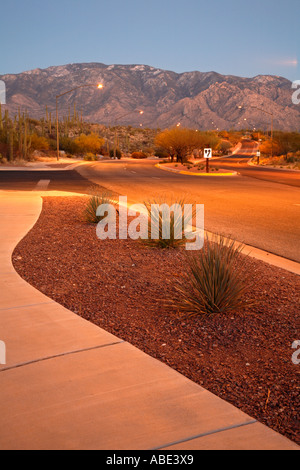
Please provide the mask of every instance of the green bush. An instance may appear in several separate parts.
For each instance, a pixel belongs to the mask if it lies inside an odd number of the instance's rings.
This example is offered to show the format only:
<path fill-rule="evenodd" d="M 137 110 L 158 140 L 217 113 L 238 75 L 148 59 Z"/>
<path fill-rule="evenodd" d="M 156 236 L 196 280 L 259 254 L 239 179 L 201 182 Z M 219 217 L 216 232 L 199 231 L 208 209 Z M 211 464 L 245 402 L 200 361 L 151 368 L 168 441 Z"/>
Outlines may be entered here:
<path fill-rule="evenodd" d="M 247 258 L 242 259 L 240 255 L 243 245 L 239 244 L 222 236 L 216 236 L 211 240 L 206 237 L 204 247 L 201 251 L 187 253 L 187 270 L 183 280 L 175 286 L 176 296 L 169 302 L 179 311 L 189 317 L 200 315 L 211 315 L 217 313 L 225 314 L 250 305 L 245 298 L 245 294 L 247 287 L 247 281 L 241 271 L 242 268 Z"/>

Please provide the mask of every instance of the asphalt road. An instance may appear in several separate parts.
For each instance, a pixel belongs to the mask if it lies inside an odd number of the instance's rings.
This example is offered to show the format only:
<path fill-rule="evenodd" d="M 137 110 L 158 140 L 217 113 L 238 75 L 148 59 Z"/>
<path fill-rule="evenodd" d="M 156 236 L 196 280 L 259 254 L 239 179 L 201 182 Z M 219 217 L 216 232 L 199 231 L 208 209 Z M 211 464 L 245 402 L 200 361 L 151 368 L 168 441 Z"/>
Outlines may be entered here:
<path fill-rule="evenodd" d="M 238 155 L 222 159 L 216 163 L 221 168 L 237 169 L 240 174 L 232 177 L 203 176 L 202 177 L 176 174 L 155 168 L 155 161 L 122 161 L 94 162 L 82 165 L 74 171 L 28 171 L 24 172 L 12 171 L 0 171 L 0 189 L 23 190 L 35 190 L 41 180 L 46 182 L 48 190 L 59 190 L 83 193 L 89 192 L 92 184 L 97 184 L 127 197 L 129 202 L 140 202 L 167 197 L 170 202 L 185 196 L 191 203 L 200 203 L 205 205 L 205 229 L 212 232 L 222 233 L 247 244 L 293 260 L 300 262 L 299 242 L 300 238 L 300 205 L 299 176 L 294 172 L 251 167 L 246 164 L 255 147 L 246 143 Z"/>
<path fill-rule="evenodd" d="M 235 156 L 222 158 L 218 160 L 214 160 L 214 163 L 218 163 L 223 169 L 232 169 L 238 172 L 242 175 L 266 181 L 271 181 L 292 186 L 300 187 L 300 176 L 298 171 L 279 169 L 248 165 L 249 158 L 256 155 L 257 149 L 257 145 L 250 141 L 244 141 L 241 150 Z"/>
<path fill-rule="evenodd" d="M 215 162 L 222 168 L 236 169 L 241 174 L 233 177 L 226 177 L 206 176 L 202 177 L 176 174 L 156 168 L 152 161 L 134 162 L 122 162 L 94 163 L 90 165 L 79 167 L 78 172 L 92 181 L 128 197 L 128 202 L 142 202 L 166 196 L 171 200 L 184 196 L 191 202 L 205 204 L 205 227 L 208 231 L 222 233 L 247 244 L 295 261 L 300 262 L 299 244 L 300 240 L 300 205 L 299 176 L 294 172 L 286 172 L 253 167 L 248 167 L 247 162 L 253 150 L 252 146 L 245 143 L 241 153 L 232 157 Z"/>
<path fill-rule="evenodd" d="M 31 191 L 41 189 L 41 190 L 58 191 L 63 191 L 79 193 L 88 193 L 93 184 L 74 170 L 70 171 L 24 171 L 0 171 L 0 190 L 8 190 Z"/>

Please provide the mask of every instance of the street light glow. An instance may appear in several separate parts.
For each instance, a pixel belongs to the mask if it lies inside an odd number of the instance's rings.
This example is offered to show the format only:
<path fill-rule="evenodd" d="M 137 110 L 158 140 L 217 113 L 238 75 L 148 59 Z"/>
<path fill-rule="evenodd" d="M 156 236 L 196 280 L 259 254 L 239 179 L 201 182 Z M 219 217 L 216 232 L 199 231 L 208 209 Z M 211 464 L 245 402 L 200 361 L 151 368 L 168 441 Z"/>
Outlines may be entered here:
<path fill-rule="evenodd" d="M 98 89 L 103 89 L 103 84 L 99 83 L 101 84 L 98 84 Z"/>

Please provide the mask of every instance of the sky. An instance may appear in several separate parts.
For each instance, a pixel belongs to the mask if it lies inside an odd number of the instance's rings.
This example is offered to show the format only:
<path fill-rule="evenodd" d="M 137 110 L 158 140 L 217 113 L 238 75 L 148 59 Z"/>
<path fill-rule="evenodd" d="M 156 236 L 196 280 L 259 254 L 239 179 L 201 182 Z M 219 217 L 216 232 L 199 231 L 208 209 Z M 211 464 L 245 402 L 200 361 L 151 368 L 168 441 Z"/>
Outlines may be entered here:
<path fill-rule="evenodd" d="M 11 0 L 0 0 L 0 75 L 70 63 L 99 62 L 106 64 L 143 64 L 180 73 L 197 70 L 203 72 L 215 71 L 222 74 L 252 77 L 261 74 L 280 75 L 293 81 L 300 79 L 300 68 L 298 62 L 300 54 L 299 21 L 300 5 L 299 0 L 150 0 Z"/>

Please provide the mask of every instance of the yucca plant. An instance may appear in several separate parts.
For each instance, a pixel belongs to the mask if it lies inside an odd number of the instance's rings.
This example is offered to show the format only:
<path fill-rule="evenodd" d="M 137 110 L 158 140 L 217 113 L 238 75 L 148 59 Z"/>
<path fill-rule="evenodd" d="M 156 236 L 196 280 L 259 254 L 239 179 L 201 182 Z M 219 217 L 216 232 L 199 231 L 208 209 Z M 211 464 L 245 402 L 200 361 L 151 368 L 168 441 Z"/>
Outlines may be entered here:
<path fill-rule="evenodd" d="M 148 221 L 148 238 L 142 241 L 152 247 L 169 248 L 177 248 L 187 243 L 187 238 L 184 231 L 184 224 L 191 225 L 195 211 L 193 209 L 190 214 L 185 213 L 185 206 L 187 202 L 184 197 L 171 203 L 166 203 L 166 199 L 162 198 L 144 203 L 147 209 Z M 173 207 L 175 210 L 170 211 L 170 225 L 169 223 L 168 214 L 169 208 Z M 153 227 L 156 227 L 156 231 L 153 232 Z M 166 212 L 164 209 L 165 206 Z"/>
<path fill-rule="evenodd" d="M 86 204 L 84 211 L 84 218 L 87 223 L 91 223 L 96 224 L 100 222 L 105 216 L 97 216 L 97 210 L 100 205 L 105 204 L 115 204 L 115 201 L 111 193 L 105 191 L 96 193 L 91 194 Z"/>
<path fill-rule="evenodd" d="M 187 253 L 187 272 L 182 281 L 175 286 L 176 293 L 174 297 L 171 301 L 172 306 L 188 317 L 200 315 L 211 315 L 216 313 L 220 313 L 224 314 L 250 305 L 244 295 L 248 287 L 248 283 L 241 271 L 243 266 L 247 259 L 241 256 L 242 244 L 238 244 L 234 241 L 222 236 L 215 236 L 210 239 L 206 236 L 205 244 L 202 250 Z"/>

